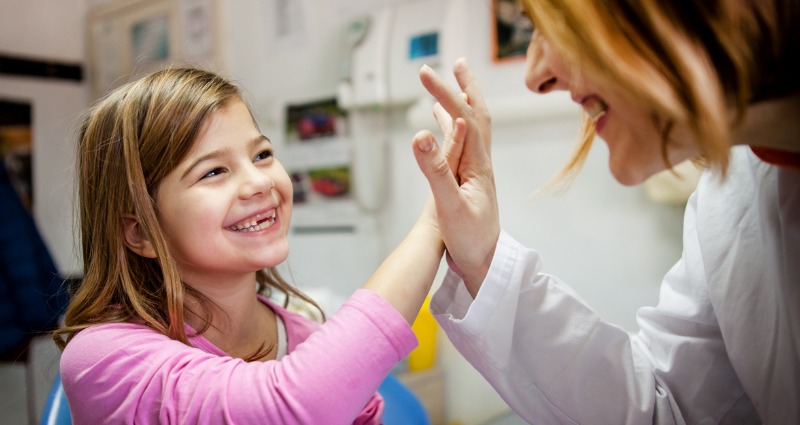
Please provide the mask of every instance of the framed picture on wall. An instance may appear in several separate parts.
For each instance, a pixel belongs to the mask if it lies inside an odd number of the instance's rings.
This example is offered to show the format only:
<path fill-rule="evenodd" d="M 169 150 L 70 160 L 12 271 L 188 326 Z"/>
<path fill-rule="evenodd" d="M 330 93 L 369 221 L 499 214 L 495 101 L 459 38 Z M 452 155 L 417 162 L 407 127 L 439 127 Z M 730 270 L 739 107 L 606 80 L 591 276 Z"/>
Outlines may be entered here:
<path fill-rule="evenodd" d="M 175 19 L 171 2 L 167 0 L 138 0 L 134 1 L 117 1 L 89 10 L 89 34 L 90 74 L 93 96 L 98 97 L 139 75 L 157 69 L 170 62 L 175 54 Z"/>
<path fill-rule="evenodd" d="M 181 49 L 180 54 L 183 59 L 193 62 L 207 62 L 214 59 L 216 52 L 216 34 L 214 22 L 215 10 L 215 0 L 180 0 L 178 10 L 178 23 L 180 30 Z"/>
<path fill-rule="evenodd" d="M 524 59 L 534 28 L 523 8 L 517 0 L 492 0 L 493 38 L 493 62 L 511 60 Z"/>
<path fill-rule="evenodd" d="M 347 125 L 347 112 L 339 106 L 336 98 L 326 98 L 311 101 L 286 105 L 285 139 L 286 145 L 282 155 L 282 162 L 292 177 L 294 186 L 294 196 L 296 204 L 323 202 L 329 200 L 348 198 L 351 196 L 351 159 Z"/>
<path fill-rule="evenodd" d="M 139 76 L 180 62 L 203 65 L 213 60 L 216 50 L 214 15 L 215 0 L 118 0 L 90 9 L 88 31 L 92 94 L 97 97 Z"/>

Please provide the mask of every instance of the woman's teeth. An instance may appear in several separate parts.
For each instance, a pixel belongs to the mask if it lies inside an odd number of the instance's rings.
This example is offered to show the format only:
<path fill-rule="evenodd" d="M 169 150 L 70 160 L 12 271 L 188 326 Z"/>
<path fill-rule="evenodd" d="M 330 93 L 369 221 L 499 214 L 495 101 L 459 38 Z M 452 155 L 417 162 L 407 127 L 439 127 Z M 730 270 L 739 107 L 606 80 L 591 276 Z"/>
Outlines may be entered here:
<path fill-rule="evenodd" d="M 606 114 L 608 108 L 607 104 L 600 99 L 596 97 L 589 97 L 583 104 L 584 108 L 589 115 L 591 120 L 595 123 Z"/>
<path fill-rule="evenodd" d="M 273 225 L 275 221 L 275 216 L 274 215 L 263 218 L 259 218 L 258 216 L 248 222 L 244 222 L 229 226 L 229 230 L 240 232 L 253 232 L 265 229 Z"/>

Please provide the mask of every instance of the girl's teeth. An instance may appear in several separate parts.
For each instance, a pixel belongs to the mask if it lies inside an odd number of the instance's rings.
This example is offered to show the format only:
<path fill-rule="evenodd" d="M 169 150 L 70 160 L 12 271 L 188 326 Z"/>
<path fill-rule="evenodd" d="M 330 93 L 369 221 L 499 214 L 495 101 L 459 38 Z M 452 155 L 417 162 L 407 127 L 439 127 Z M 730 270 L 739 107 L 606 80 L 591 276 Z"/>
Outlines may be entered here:
<path fill-rule="evenodd" d="M 262 230 L 267 228 L 274 224 L 275 220 L 274 215 L 258 221 L 253 220 L 245 225 L 244 224 L 234 225 L 229 227 L 230 230 L 240 232 L 252 232 Z"/>

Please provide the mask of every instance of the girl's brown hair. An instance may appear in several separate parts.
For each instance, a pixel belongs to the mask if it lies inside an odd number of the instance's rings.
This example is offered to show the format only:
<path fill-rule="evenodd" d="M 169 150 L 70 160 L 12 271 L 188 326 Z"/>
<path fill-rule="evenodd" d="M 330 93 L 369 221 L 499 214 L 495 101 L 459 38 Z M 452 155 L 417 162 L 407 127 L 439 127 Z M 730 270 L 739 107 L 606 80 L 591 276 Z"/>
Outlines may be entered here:
<path fill-rule="evenodd" d="M 662 136 L 662 156 L 669 167 L 666 153 L 671 127 L 678 125 L 689 129 L 699 145 L 704 162 L 724 175 L 728 165 L 731 132 L 742 118 L 749 103 L 779 97 L 798 91 L 798 65 L 794 56 L 800 46 L 796 21 L 800 16 L 800 6 L 796 0 L 699 0 L 693 1 L 625 0 L 592 1 L 582 0 L 521 0 L 536 27 L 574 69 L 596 75 L 606 84 L 621 88 L 642 107 L 650 109 Z M 586 158 L 594 135 L 593 124 L 584 116 L 582 141 L 559 177 L 572 176 Z"/>
<path fill-rule="evenodd" d="M 244 100 L 238 88 L 218 75 L 197 69 L 175 68 L 154 73 L 115 90 L 90 110 L 80 129 L 78 144 L 78 170 L 79 218 L 84 278 L 73 294 L 66 313 L 65 325 L 54 333 L 55 342 L 62 350 L 76 333 L 94 324 L 136 321 L 176 340 L 189 344 L 184 324 L 187 311 L 203 319 L 207 325 L 197 332 L 203 333 L 210 325 L 211 306 L 209 299 L 181 281 L 176 264 L 167 247 L 163 230 L 158 223 L 155 193 L 159 184 L 178 164 L 190 150 L 211 113 L 232 102 Z M 126 213 L 137 216 L 144 233 L 153 245 L 157 259 L 141 257 L 126 247 L 123 235 L 123 217 Z M 312 300 L 284 281 L 275 269 L 257 271 L 257 291 L 266 295 L 274 288 L 286 294 L 285 307 L 294 295 L 320 309 Z M 190 310 L 185 303 L 189 297 L 199 301 L 199 311 Z M 263 348 L 251 358 L 265 354 Z"/>

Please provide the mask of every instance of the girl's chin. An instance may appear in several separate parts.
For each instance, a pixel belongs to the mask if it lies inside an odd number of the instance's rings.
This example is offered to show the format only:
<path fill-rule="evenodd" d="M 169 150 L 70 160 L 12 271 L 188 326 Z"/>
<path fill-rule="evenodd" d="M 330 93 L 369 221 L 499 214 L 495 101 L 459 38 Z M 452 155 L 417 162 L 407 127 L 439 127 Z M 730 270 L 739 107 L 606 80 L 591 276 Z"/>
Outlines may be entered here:
<path fill-rule="evenodd" d="M 288 250 L 280 254 L 271 253 L 271 255 L 265 256 L 263 262 L 261 262 L 260 267 L 262 269 L 276 267 L 285 262 L 288 257 Z"/>

